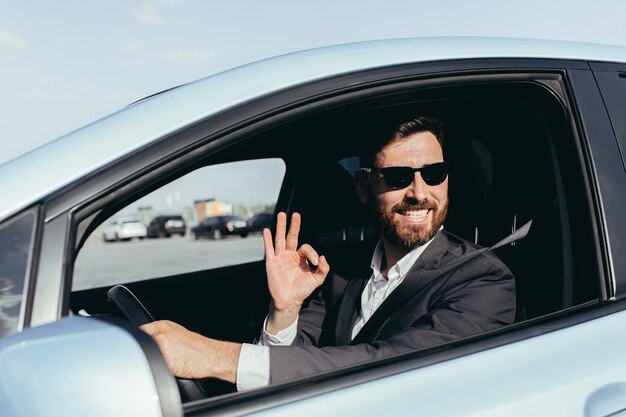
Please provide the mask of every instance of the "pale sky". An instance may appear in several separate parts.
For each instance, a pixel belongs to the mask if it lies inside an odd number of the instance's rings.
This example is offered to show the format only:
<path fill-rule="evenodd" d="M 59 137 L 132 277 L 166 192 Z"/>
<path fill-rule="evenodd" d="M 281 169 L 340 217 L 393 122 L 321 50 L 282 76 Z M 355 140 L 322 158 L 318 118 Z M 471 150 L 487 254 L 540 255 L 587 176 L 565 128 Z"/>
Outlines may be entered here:
<path fill-rule="evenodd" d="M 267 57 L 303 49 L 354 41 L 417 36 L 497 36 L 573 40 L 626 46 L 626 1 L 538 0 L 509 2 L 501 0 L 439 1 L 317 0 L 308 2 L 292 0 L 231 0 L 227 1 L 195 0 L 111 0 L 105 1 L 65 0 L 49 1 L 45 0 L 21 1 L 0 0 L 0 163 L 116 110 L 146 95 L 229 68 Z"/>

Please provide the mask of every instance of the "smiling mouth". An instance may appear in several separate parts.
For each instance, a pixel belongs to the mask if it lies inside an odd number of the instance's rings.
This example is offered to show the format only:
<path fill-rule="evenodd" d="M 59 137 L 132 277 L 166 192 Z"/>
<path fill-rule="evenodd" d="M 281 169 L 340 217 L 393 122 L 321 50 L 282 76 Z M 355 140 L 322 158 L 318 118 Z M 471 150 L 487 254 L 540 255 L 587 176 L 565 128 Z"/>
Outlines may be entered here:
<path fill-rule="evenodd" d="M 413 221 L 417 221 L 418 222 L 422 221 L 426 219 L 431 209 L 421 209 L 417 210 L 409 210 L 397 211 L 396 213 Z"/>

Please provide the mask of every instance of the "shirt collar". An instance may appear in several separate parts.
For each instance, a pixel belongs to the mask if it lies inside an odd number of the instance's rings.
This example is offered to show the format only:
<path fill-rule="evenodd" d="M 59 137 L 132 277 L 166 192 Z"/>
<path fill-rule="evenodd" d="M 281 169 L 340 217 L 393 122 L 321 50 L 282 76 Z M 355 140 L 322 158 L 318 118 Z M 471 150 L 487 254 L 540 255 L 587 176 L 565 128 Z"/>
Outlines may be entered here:
<path fill-rule="evenodd" d="M 406 275 L 410 269 L 427 247 L 430 245 L 434 238 L 443 228 L 443 226 L 441 226 L 437 234 L 427 242 L 424 244 L 414 248 L 389 269 L 388 278 L 391 280 Z M 384 280 L 380 269 L 381 267 L 384 254 L 384 246 L 381 238 L 375 247 L 370 266 L 374 275 L 374 281 Z"/>

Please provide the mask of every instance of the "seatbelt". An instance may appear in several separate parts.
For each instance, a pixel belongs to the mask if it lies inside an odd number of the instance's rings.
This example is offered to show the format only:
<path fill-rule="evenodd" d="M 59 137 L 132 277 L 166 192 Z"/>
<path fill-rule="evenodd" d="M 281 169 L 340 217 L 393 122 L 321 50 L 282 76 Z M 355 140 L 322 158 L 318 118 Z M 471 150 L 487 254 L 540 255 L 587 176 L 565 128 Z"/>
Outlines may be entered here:
<path fill-rule="evenodd" d="M 400 284 L 374 313 L 364 326 L 350 343 L 351 345 L 372 342 L 393 314 L 396 311 L 406 303 L 409 299 L 413 297 L 422 286 L 422 282 L 419 280 L 408 282 L 404 282 Z M 467 253 L 447 263 L 440 266 L 435 272 L 439 275 L 443 275 L 454 271 L 476 257 L 488 252 L 522 239 L 527 235 L 530 229 L 533 220 L 531 220 L 511 234 L 507 236 L 492 246 Z"/>

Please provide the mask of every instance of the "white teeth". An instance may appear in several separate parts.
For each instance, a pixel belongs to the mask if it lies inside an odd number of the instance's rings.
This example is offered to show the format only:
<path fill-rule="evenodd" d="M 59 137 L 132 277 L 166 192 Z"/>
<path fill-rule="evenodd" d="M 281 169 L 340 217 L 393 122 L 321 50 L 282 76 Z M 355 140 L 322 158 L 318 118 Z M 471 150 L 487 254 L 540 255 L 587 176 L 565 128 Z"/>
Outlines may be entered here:
<path fill-rule="evenodd" d="M 409 217 L 422 217 L 427 215 L 428 211 L 427 209 L 421 209 L 423 210 L 419 210 L 407 211 L 402 214 Z"/>

